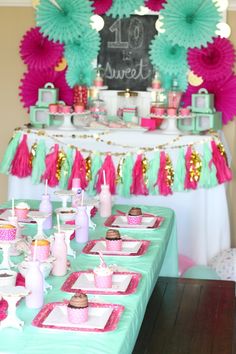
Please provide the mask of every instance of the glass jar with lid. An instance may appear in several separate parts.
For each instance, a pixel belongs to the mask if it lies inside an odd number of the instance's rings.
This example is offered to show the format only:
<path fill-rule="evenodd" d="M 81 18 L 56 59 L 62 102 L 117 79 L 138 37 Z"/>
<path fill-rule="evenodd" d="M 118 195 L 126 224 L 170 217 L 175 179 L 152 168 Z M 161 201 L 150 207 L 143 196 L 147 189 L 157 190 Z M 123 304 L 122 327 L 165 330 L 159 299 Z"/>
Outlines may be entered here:
<path fill-rule="evenodd" d="M 106 121 L 107 117 L 107 111 L 105 103 L 103 100 L 98 98 L 98 99 L 93 100 L 91 101 L 90 110 L 91 117 L 97 121 L 102 121 L 100 122 Z"/>
<path fill-rule="evenodd" d="M 138 112 L 137 105 L 138 93 L 130 90 L 131 89 L 127 89 L 124 91 L 118 92 L 118 110 L 117 115 L 123 117 L 123 120 L 127 122 L 131 122 L 136 123 L 138 122 Z"/>

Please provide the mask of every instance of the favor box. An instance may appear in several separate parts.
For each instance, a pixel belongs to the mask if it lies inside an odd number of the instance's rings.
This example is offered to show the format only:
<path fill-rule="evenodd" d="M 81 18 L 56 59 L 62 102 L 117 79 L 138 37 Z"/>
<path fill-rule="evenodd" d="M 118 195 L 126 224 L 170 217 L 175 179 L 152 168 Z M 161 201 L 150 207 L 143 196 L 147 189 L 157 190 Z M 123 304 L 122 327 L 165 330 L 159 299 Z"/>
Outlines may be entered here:
<path fill-rule="evenodd" d="M 123 120 L 126 122 L 135 122 L 136 124 L 137 118 L 137 108 L 123 108 Z"/>
<path fill-rule="evenodd" d="M 214 95 L 209 93 L 208 92 L 206 89 L 203 88 L 199 90 L 197 94 L 192 94 L 191 98 L 191 102 L 192 106 L 191 108 L 193 113 L 212 113 L 215 111 L 214 106 Z"/>
<path fill-rule="evenodd" d="M 49 126 L 50 124 L 50 118 L 48 108 L 44 107 L 32 106 L 30 108 L 30 121 L 33 126 L 41 128 L 44 125 Z"/>
<path fill-rule="evenodd" d="M 144 127 L 148 128 L 149 130 L 153 130 L 157 129 L 160 125 L 159 118 L 141 118 L 141 126 Z"/>
<path fill-rule="evenodd" d="M 195 116 L 191 115 L 191 116 L 177 119 L 177 126 L 179 130 L 183 131 L 190 132 L 195 130 Z"/>
<path fill-rule="evenodd" d="M 36 104 L 39 107 L 48 107 L 50 103 L 51 104 L 56 103 L 58 100 L 58 89 L 54 87 L 55 86 L 51 83 L 46 83 L 44 87 L 45 88 L 39 88 L 38 93 L 38 100 Z"/>
<path fill-rule="evenodd" d="M 214 113 L 197 113 L 195 116 L 196 121 L 195 128 L 196 131 L 203 131 L 211 129 L 215 130 L 219 130 L 222 129 L 222 116 L 221 112 L 216 112 Z"/>

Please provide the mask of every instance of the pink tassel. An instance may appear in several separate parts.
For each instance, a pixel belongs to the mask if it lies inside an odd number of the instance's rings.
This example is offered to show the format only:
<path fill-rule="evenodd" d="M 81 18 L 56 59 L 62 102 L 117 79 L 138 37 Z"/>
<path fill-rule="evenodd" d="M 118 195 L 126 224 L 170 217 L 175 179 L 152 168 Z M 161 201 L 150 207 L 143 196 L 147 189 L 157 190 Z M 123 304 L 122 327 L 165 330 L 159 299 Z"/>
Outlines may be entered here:
<path fill-rule="evenodd" d="M 27 143 L 27 136 L 28 135 L 24 134 L 23 138 L 17 149 L 13 161 L 12 159 L 11 170 L 11 174 L 18 177 L 22 178 L 25 177 L 30 176 L 32 171 L 32 167 L 30 161 L 30 154 Z"/>
<path fill-rule="evenodd" d="M 186 153 L 185 158 L 186 173 L 185 177 L 184 188 L 187 189 L 194 189 L 194 191 L 197 187 L 197 180 L 196 182 L 193 178 L 192 179 L 190 174 L 191 170 L 191 164 L 192 150 L 191 146 L 189 146 Z"/>
<path fill-rule="evenodd" d="M 137 155 L 137 158 L 133 168 L 132 175 L 132 183 L 130 189 L 130 193 L 136 195 L 148 195 L 148 190 L 144 181 L 143 169 L 142 158 L 142 154 L 138 154 L 140 155 Z"/>
<path fill-rule="evenodd" d="M 216 176 L 219 183 L 230 182 L 228 181 L 232 180 L 232 172 L 230 168 L 228 167 L 227 162 L 225 158 L 221 153 L 214 140 L 211 141 L 212 153 L 212 159 L 210 163 L 210 164 L 213 162 L 215 164 L 217 172 L 216 171 Z"/>
<path fill-rule="evenodd" d="M 59 179 L 57 175 L 57 164 L 59 153 L 59 145 L 57 144 L 54 145 L 54 150 L 46 156 L 45 161 L 46 169 L 42 177 L 42 181 L 44 181 L 48 180 L 48 186 L 53 187 L 57 186 L 59 181 Z"/>
<path fill-rule="evenodd" d="M 71 189 L 72 187 L 72 182 L 73 178 L 80 178 L 81 183 L 81 187 L 84 191 L 85 190 L 88 184 L 88 182 L 86 178 L 86 162 L 79 150 L 76 150 L 76 153 L 72 169 L 71 175 L 68 182 L 68 188 Z"/>
<path fill-rule="evenodd" d="M 158 185 L 160 195 L 162 195 L 166 196 L 172 194 L 172 191 L 170 186 L 168 182 L 168 178 L 166 166 L 166 155 L 164 151 L 161 151 L 160 156 L 160 166 L 159 168 L 157 181 L 155 185 Z"/>
<path fill-rule="evenodd" d="M 103 171 L 105 171 L 106 179 L 106 183 L 109 185 L 111 194 L 115 194 L 116 192 L 116 171 L 111 155 L 107 155 L 104 161 L 102 166 L 98 172 L 98 177 L 97 181 L 96 186 L 97 193 L 100 193 L 101 189 L 101 185 L 104 184 Z"/>

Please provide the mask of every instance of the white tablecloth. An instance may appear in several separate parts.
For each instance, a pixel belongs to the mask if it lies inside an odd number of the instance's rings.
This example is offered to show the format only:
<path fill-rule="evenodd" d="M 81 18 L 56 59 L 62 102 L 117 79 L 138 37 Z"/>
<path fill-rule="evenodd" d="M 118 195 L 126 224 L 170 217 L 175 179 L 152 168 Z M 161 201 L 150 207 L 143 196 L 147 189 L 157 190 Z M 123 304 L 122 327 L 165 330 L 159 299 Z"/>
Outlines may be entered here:
<path fill-rule="evenodd" d="M 139 204 L 165 206 L 171 208 L 176 212 L 177 218 L 177 229 L 179 253 L 189 257 L 199 264 L 206 264 L 210 259 L 221 251 L 230 247 L 230 234 L 228 209 L 226 196 L 225 185 L 219 185 L 213 188 L 207 189 L 200 188 L 194 191 L 188 191 L 175 193 L 170 196 L 133 196 L 129 199 L 118 196 L 115 197 L 115 203 L 132 204 Z M 104 135 L 103 140 L 107 141 L 111 140 L 114 145 L 108 145 L 104 142 L 98 142 L 93 139 L 79 139 L 78 136 L 72 138 L 72 132 L 56 132 L 52 130 L 47 130 L 47 137 L 36 136 L 32 131 L 28 136 L 28 142 L 30 146 L 37 140 L 44 137 L 48 148 L 57 142 L 50 138 L 49 135 L 58 134 L 57 143 L 62 144 L 73 144 L 82 148 L 100 152 L 109 151 L 113 152 L 117 151 L 121 152 L 129 150 L 117 145 L 121 144 L 133 146 L 130 151 L 137 153 L 139 147 L 148 146 L 152 147 L 160 144 L 171 143 L 176 137 L 169 135 L 159 134 L 156 132 L 150 134 L 137 131 L 114 131 L 108 134 Z M 9 176 L 9 186 L 8 195 L 9 199 L 13 198 L 40 199 L 43 191 L 43 185 L 32 185 L 30 177 L 22 179 L 13 176 Z M 174 145 L 178 144 L 180 146 L 201 141 L 198 148 L 200 151 L 204 137 L 200 136 L 184 136 L 177 139 Z M 175 163 L 178 155 L 178 149 L 170 149 L 171 160 Z M 59 188 L 49 189 L 53 200 L 56 200 L 53 191 Z M 79 134 L 91 134 L 91 131 L 86 131 Z"/>

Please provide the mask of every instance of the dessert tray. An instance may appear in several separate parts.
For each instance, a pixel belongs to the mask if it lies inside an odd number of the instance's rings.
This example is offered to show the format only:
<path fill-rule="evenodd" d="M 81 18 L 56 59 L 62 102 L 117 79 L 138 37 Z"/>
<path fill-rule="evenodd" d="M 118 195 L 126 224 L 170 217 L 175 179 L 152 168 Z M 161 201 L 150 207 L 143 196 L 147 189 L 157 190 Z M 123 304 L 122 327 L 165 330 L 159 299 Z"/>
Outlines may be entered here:
<path fill-rule="evenodd" d="M 121 305 L 113 304 L 99 303 L 89 302 L 89 310 L 88 321 L 80 324 L 74 324 L 70 322 L 67 317 L 67 310 L 68 300 L 63 302 L 55 302 L 47 304 L 41 309 L 37 316 L 33 319 L 32 324 L 37 327 L 42 328 L 55 330 L 72 331 L 80 331 L 103 332 L 111 331 L 116 329 L 118 323 L 121 315 L 125 308 Z"/>
<path fill-rule="evenodd" d="M 61 290 L 67 292 L 75 293 L 77 292 L 84 291 L 91 294 L 98 294 L 113 295 L 111 294 L 120 295 L 126 295 L 131 294 L 135 292 L 141 278 L 141 273 L 125 272 L 114 272 L 112 280 L 112 288 L 97 288 L 94 283 L 94 276 L 93 271 L 89 271 L 85 271 L 75 272 L 70 275 L 62 286 Z"/>
<path fill-rule="evenodd" d="M 12 216 L 12 209 L 10 208 L 8 209 L 0 209 L 0 220 L 8 220 L 8 218 Z M 36 221 L 31 218 L 32 217 L 28 217 L 25 219 L 21 219 L 17 220 L 21 223 L 30 224 L 36 224 Z M 30 211 L 36 211 L 34 208 L 34 210 L 30 209 Z"/>
<path fill-rule="evenodd" d="M 144 216 L 143 215 L 141 224 L 137 225 L 129 224 L 127 220 L 127 216 L 123 215 L 112 215 L 105 221 L 104 225 L 107 227 L 112 228 L 119 228 L 132 229 L 141 230 L 152 229 L 156 229 L 160 227 L 164 219 L 163 217 L 157 216 Z"/>
<path fill-rule="evenodd" d="M 150 242 L 151 241 L 143 240 L 123 240 L 122 245 L 122 250 L 120 251 L 111 251 L 106 250 L 106 243 L 105 239 L 100 239 L 98 240 L 93 240 L 88 242 L 83 249 L 82 252 L 86 254 L 93 255 L 99 255 L 99 251 L 100 253 L 101 251 L 104 256 L 140 256 L 144 254 L 147 250 L 149 246 Z"/>

